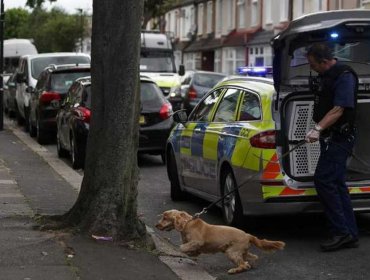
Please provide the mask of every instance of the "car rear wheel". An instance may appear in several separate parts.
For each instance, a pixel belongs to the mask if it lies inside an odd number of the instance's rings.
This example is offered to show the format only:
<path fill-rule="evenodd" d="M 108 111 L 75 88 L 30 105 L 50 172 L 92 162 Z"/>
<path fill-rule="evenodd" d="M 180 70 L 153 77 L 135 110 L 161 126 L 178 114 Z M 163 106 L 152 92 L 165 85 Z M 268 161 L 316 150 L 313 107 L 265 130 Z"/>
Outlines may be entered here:
<path fill-rule="evenodd" d="M 173 151 L 171 148 L 168 153 L 167 164 L 167 171 L 169 176 L 171 187 L 170 191 L 171 199 L 174 201 L 178 201 L 186 199 L 186 194 L 185 192 L 181 190 L 178 174 L 175 156 Z"/>
<path fill-rule="evenodd" d="M 49 139 L 48 134 L 46 132 L 41 129 L 40 124 L 39 118 L 37 116 L 36 121 L 36 138 L 38 143 L 42 145 L 47 143 Z"/>
<path fill-rule="evenodd" d="M 221 183 L 221 196 L 225 196 L 222 200 L 222 211 L 224 220 L 227 225 L 235 226 L 241 224 L 242 218 L 243 218 L 241 202 L 240 201 L 239 193 L 237 189 L 236 181 L 234 177 L 233 173 L 230 168 L 226 168 L 223 173 Z"/>
<path fill-rule="evenodd" d="M 76 140 L 72 132 L 71 135 L 70 143 L 71 151 L 70 150 L 71 155 L 72 167 L 74 169 L 79 169 L 83 167 L 83 163 L 84 159 L 82 153 L 82 152 L 79 148 Z"/>
<path fill-rule="evenodd" d="M 28 123 L 29 127 L 28 131 L 29 129 L 29 134 L 31 137 L 35 137 L 37 134 L 36 128 L 32 123 L 31 119 L 31 115 L 29 113 L 29 118 Z"/>
<path fill-rule="evenodd" d="M 57 132 L 57 153 L 59 158 L 64 158 L 68 156 L 69 154 L 67 150 L 63 148 L 60 140 L 60 135 L 58 131 Z"/>
<path fill-rule="evenodd" d="M 29 128 L 29 122 L 30 108 L 27 108 L 25 105 L 24 108 L 24 116 L 25 114 L 24 128 L 25 132 L 28 132 Z"/>
<path fill-rule="evenodd" d="M 21 115 L 18 108 L 18 106 L 16 103 L 16 110 L 15 115 L 16 113 L 16 118 L 17 124 L 20 125 L 18 126 L 23 125 L 24 121 L 24 120 Z"/>

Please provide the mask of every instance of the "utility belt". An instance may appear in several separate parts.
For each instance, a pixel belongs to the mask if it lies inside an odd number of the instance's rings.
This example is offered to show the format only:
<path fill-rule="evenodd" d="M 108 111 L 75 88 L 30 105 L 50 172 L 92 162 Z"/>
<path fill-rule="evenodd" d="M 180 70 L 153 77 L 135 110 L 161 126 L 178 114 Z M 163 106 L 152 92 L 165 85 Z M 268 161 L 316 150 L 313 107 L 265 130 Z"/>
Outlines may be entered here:
<path fill-rule="evenodd" d="M 322 137 L 327 138 L 329 138 L 335 141 L 346 140 L 346 139 L 355 137 L 357 130 L 356 126 L 354 124 L 346 123 L 340 126 L 335 126 L 331 127 L 323 132 Z"/>

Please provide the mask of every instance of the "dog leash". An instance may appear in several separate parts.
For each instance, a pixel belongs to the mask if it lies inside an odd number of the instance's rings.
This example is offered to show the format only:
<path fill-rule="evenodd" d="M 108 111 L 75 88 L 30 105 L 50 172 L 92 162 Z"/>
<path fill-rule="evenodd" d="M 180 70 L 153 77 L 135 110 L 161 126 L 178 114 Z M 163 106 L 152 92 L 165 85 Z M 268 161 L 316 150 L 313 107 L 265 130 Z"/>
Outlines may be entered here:
<path fill-rule="evenodd" d="M 223 196 L 206 207 L 203 208 L 201 212 L 196 213 L 193 215 L 193 219 L 199 218 L 202 215 L 208 212 L 208 210 L 221 201 L 226 197 L 240 188 L 247 182 L 251 180 L 253 178 L 261 174 L 258 173 L 257 171 L 257 173 L 248 177 L 247 179 L 232 190 L 225 194 Z M 286 152 L 281 155 L 276 161 L 277 161 L 283 158 L 288 155 L 295 150 L 300 147 L 307 143 L 306 140 L 300 140 L 295 146 Z"/>
<path fill-rule="evenodd" d="M 221 201 L 226 197 L 240 188 L 247 182 L 258 175 L 260 174 L 256 172 L 256 174 L 249 176 L 245 181 L 235 188 L 227 193 L 217 200 L 213 202 L 209 205 L 208 206 L 203 208 L 200 212 L 196 213 L 193 215 L 193 219 L 199 218 L 202 215 L 207 213 L 209 209 Z M 274 160 L 275 163 L 285 157 L 298 148 L 302 146 L 307 143 L 305 139 L 302 140 L 298 141 L 298 143 L 292 148 L 286 152 L 281 155 L 277 160 Z M 361 163 L 370 168 L 370 164 L 361 159 L 351 151 L 350 151 L 338 143 L 334 142 L 330 142 L 333 144 L 338 146 L 342 148 L 347 152 L 355 159 L 359 161 Z M 326 138 L 320 137 L 320 139 L 324 139 Z M 269 160 L 270 163 L 273 160 Z"/>

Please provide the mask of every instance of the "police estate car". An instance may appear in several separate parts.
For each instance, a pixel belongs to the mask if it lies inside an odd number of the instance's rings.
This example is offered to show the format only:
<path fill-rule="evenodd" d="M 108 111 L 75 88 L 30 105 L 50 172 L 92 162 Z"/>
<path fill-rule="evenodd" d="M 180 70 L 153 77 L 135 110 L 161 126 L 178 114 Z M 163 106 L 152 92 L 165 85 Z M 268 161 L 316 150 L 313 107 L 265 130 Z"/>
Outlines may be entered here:
<path fill-rule="evenodd" d="M 319 143 L 300 145 L 306 134 L 313 126 L 312 116 L 314 95 L 311 86 L 316 74 L 311 72 L 305 56 L 305 49 L 314 42 L 332 42 L 338 60 L 351 66 L 358 74 L 360 82 L 359 86 L 357 112 L 357 123 L 359 131 L 359 139 L 354 149 L 354 154 L 349 161 L 347 180 L 355 211 L 370 211 L 370 149 L 367 142 L 370 136 L 370 125 L 367 114 L 370 108 L 370 44 L 368 39 L 370 35 L 370 11 L 360 10 L 348 11 L 325 12 L 306 16 L 292 22 L 288 28 L 273 39 L 274 56 L 274 81 L 265 78 L 249 77 L 234 78 L 222 82 L 214 87 L 197 105 L 188 118 L 183 116 L 184 112 L 175 112 L 174 119 L 178 121 L 167 142 L 167 170 L 171 185 L 171 196 L 173 200 L 183 199 L 188 192 L 213 202 L 221 199 L 221 207 L 226 224 L 236 224 L 245 215 L 274 214 L 321 211 L 313 181 L 313 176 L 319 155 Z"/>

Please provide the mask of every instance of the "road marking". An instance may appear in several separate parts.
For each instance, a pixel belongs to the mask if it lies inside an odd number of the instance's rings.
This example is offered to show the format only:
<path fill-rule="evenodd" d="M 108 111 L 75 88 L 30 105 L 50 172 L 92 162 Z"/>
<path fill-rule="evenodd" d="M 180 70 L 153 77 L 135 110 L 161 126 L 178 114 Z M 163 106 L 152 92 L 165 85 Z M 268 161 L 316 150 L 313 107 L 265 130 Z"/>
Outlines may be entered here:
<path fill-rule="evenodd" d="M 0 180 L 0 184 L 11 185 L 17 184 L 15 180 Z"/>

